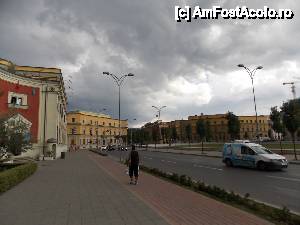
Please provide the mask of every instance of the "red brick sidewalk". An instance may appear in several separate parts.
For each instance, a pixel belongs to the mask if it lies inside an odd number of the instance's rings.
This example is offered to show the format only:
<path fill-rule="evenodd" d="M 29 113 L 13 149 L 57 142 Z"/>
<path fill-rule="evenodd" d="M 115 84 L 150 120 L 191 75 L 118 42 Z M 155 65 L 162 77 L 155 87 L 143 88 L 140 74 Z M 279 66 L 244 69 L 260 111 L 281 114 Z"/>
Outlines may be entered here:
<path fill-rule="evenodd" d="M 143 172 L 140 173 L 140 181 L 137 186 L 129 185 L 129 180 L 128 175 L 125 174 L 126 167 L 118 163 L 107 157 L 104 157 L 90 153 L 89 157 L 101 168 L 104 170 L 140 199 L 147 204 L 172 225 L 252 225 L 266 225 L 271 223 L 255 216 L 249 213 L 245 212 L 202 195 L 188 190 L 181 187 L 158 178 Z"/>

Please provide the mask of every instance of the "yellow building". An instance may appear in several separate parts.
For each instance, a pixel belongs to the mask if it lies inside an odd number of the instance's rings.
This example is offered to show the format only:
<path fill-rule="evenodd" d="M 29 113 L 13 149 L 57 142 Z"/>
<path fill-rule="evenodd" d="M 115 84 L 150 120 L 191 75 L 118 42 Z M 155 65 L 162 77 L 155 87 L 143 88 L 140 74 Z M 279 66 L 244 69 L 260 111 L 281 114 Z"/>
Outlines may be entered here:
<path fill-rule="evenodd" d="M 254 116 L 239 116 L 240 126 L 240 137 L 244 139 L 255 139 L 256 137 L 256 117 Z M 258 123 L 258 133 L 260 137 L 268 137 L 269 135 L 269 131 L 271 128 L 269 116 L 264 115 L 260 115 L 257 119 Z"/>
<path fill-rule="evenodd" d="M 128 124 L 127 120 L 121 120 L 120 129 L 120 134 L 119 133 L 119 123 L 118 119 L 113 119 L 108 115 L 97 113 L 83 111 L 77 110 L 79 111 L 72 111 L 67 113 L 68 142 L 68 145 L 71 150 L 76 148 L 81 149 L 96 148 L 101 146 L 112 145 L 117 144 L 117 140 L 119 136 L 121 136 L 121 144 L 126 143 Z"/>
<path fill-rule="evenodd" d="M 207 115 L 201 114 L 199 115 L 189 116 L 187 120 L 177 120 L 168 122 L 164 122 L 160 121 L 158 124 L 159 132 L 160 137 L 158 142 L 163 143 L 164 139 L 162 136 L 161 128 L 166 127 L 171 129 L 175 127 L 177 136 L 176 140 L 180 142 L 188 142 L 186 130 L 186 125 L 191 125 L 191 142 L 199 142 L 200 140 L 199 136 L 197 133 L 197 121 L 201 119 L 204 120 L 206 127 L 209 127 L 210 131 L 210 137 L 206 139 L 210 141 L 223 142 L 230 140 L 230 136 L 228 132 L 228 125 L 227 114 L 223 114 Z M 240 139 L 256 139 L 256 116 L 238 116 L 240 123 Z M 258 131 L 259 137 L 269 137 L 269 130 L 271 130 L 271 127 L 268 115 L 259 115 L 258 118 Z M 157 125 L 156 123 L 148 123 L 146 127 L 146 125 L 142 128 L 151 133 L 151 127 Z"/>

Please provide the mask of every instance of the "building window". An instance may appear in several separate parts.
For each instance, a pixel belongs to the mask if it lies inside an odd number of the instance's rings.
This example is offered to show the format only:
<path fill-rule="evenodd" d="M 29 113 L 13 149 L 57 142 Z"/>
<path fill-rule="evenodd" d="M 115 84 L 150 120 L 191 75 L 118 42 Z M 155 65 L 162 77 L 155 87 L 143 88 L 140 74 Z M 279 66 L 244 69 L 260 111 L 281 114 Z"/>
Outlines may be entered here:
<path fill-rule="evenodd" d="M 8 92 L 8 101 L 9 107 L 18 107 L 22 108 L 27 107 L 27 95 L 23 94 L 16 93 L 12 92 Z"/>
<path fill-rule="evenodd" d="M 22 105 L 23 99 L 21 97 L 17 97 L 13 96 L 11 99 L 10 103 L 14 105 L 17 105 L 22 106 L 23 104 Z"/>
<path fill-rule="evenodd" d="M 72 128 L 71 132 L 72 134 L 76 134 L 76 128 Z"/>
<path fill-rule="evenodd" d="M 74 123 L 75 122 L 75 118 L 72 118 L 72 122 Z"/>
<path fill-rule="evenodd" d="M 85 130 L 83 130 L 83 134 L 86 134 Z"/>
<path fill-rule="evenodd" d="M 91 119 L 90 122 L 91 126 L 93 123 Z"/>
<path fill-rule="evenodd" d="M 111 126 L 111 123 L 109 123 L 109 126 Z"/>
<path fill-rule="evenodd" d="M 84 124 L 85 123 L 84 119 L 82 123 Z"/>
<path fill-rule="evenodd" d="M 85 145 L 85 139 L 81 140 L 83 141 L 83 145 Z"/>
<path fill-rule="evenodd" d="M 105 126 L 105 122 L 103 122 L 103 126 Z"/>

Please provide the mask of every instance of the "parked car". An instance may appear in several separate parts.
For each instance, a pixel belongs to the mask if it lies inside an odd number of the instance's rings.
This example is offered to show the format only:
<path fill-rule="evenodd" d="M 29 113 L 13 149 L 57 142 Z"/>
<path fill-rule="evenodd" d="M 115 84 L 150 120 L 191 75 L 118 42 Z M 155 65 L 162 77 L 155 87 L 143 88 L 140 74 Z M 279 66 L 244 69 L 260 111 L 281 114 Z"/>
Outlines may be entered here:
<path fill-rule="evenodd" d="M 104 145 L 99 148 L 103 151 L 104 151 L 108 149 L 108 148 L 109 147 Z"/>
<path fill-rule="evenodd" d="M 112 145 L 108 145 L 106 149 L 107 151 L 111 151 L 115 150 L 115 147 Z"/>
<path fill-rule="evenodd" d="M 128 150 L 127 147 L 123 146 L 119 146 L 118 149 L 120 151 L 127 151 Z"/>
<path fill-rule="evenodd" d="M 240 142 L 236 143 L 225 143 L 223 149 L 223 162 L 228 166 L 241 166 L 246 167 L 257 168 L 261 170 L 268 169 L 280 169 L 288 167 L 288 161 L 284 156 L 276 154 L 264 147 L 258 144 L 254 143 L 245 142 L 243 143 Z"/>

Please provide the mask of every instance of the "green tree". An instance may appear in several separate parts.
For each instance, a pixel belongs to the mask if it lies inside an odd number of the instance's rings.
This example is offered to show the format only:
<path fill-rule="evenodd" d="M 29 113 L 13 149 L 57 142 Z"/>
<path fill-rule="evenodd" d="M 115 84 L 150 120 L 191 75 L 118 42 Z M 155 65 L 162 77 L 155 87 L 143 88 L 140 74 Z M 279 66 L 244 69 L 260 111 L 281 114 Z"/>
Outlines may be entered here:
<path fill-rule="evenodd" d="M 155 144 L 155 148 L 156 150 L 156 146 L 159 138 L 159 129 L 158 125 L 153 125 L 152 130 L 152 138 Z"/>
<path fill-rule="evenodd" d="M 178 134 L 177 136 L 177 131 L 175 126 L 174 125 L 171 129 L 171 137 L 175 142 L 176 143 L 177 138 Z"/>
<path fill-rule="evenodd" d="M 151 139 L 151 135 L 148 131 L 144 130 L 143 131 L 143 138 L 144 142 L 146 145 L 146 149 L 148 149 L 148 145 Z"/>
<path fill-rule="evenodd" d="M 231 112 L 228 112 L 226 117 L 228 122 L 228 132 L 230 136 L 231 140 L 239 138 L 240 130 L 240 121 L 239 121 L 237 116 Z"/>
<path fill-rule="evenodd" d="M 167 130 L 166 129 L 168 128 L 162 127 L 161 130 L 161 135 L 163 142 L 164 143 L 165 143 L 167 138 L 166 139 L 166 134 Z"/>
<path fill-rule="evenodd" d="M 5 123 L 5 119 L 4 118 L 0 118 L 0 159 L 6 154 L 8 139 L 7 131 Z"/>
<path fill-rule="evenodd" d="M 206 141 L 210 141 L 212 137 L 212 134 L 210 121 L 207 120 L 205 124 L 206 136 Z"/>
<path fill-rule="evenodd" d="M 192 128 L 190 124 L 188 124 L 185 126 L 186 138 L 188 139 L 189 145 L 190 147 L 192 132 Z"/>
<path fill-rule="evenodd" d="M 206 139 L 206 124 L 204 120 L 201 119 L 197 121 L 196 124 L 196 130 L 199 137 L 201 141 L 202 145 L 202 155 L 203 153 L 203 142 L 205 137 Z"/>
<path fill-rule="evenodd" d="M 171 134 L 172 131 L 170 127 L 167 127 L 165 130 L 166 141 L 169 145 L 170 147 L 171 145 L 171 137 L 172 139 Z"/>
<path fill-rule="evenodd" d="M 286 128 L 290 133 L 291 134 L 294 147 L 294 152 L 295 160 L 297 160 L 296 147 L 295 143 L 296 133 L 300 126 L 300 98 L 297 99 L 288 101 L 288 102 L 283 103 L 281 109 L 283 116 L 283 123 Z"/>
<path fill-rule="evenodd" d="M 279 139 L 281 151 L 281 155 L 283 153 L 282 148 L 282 142 L 281 137 L 284 132 L 284 125 L 283 125 L 281 113 L 278 110 L 276 105 L 275 107 L 271 107 L 270 119 L 272 123 L 272 125 L 271 126 L 274 131 L 279 134 Z"/>
<path fill-rule="evenodd" d="M 0 119 L 0 156 L 3 156 L 6 152 L 10 153 L 14 155 L 19 155 L 23 152 L 26 151 L 31 148 L 31 143 L 30 134 L 26 125 L 24 122 L 20 121 L 13 120 L 9 121 L 7 117 L 3 117 L 1 118 Z"/>

